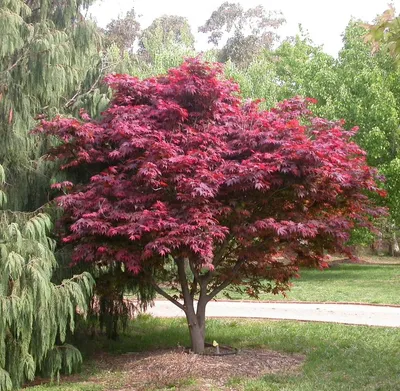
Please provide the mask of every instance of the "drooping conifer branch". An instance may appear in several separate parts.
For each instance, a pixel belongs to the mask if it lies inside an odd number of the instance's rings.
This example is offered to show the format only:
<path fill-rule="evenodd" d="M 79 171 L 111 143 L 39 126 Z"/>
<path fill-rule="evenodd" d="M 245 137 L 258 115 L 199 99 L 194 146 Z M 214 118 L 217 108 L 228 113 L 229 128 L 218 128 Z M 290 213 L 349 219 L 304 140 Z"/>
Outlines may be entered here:
<path fill-rule="evenodd" d="M 86 313 L 94 282 L 87 272 L 65 280 L 59 285 L 52 284 L 52 276 L 57 264 L 54 255 L 55 242 L 47 236 L 52 227 L 49 216 L 43 213 L 18 213 L 1 210 L 6 201 L 2 186 L 4 182 L 4 169 L 0 165 L 0 389 L 6 391 L 19 388 L 25 381 L 33 380 L 36 372 L 41 370 L 44 375 L 57 376 L 61 370 L 71 371 L 79 366 L 82 360 L 80 352 L 68 344 L 64 344 L 68 329 L 73 332 L 77 307 L 82 314 Z"/>

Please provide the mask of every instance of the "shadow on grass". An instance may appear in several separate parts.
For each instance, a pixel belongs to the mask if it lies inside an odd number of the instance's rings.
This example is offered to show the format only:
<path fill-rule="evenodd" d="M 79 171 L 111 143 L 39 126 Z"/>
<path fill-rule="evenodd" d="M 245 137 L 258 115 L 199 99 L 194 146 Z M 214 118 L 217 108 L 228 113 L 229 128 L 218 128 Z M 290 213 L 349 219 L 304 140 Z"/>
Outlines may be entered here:
<path fill-rule="evenodd" d="M 181 346 L 188 346 L 189 342 L 189 335 L 186 320 L 182 318 L 171 319 L 167 322 L 151 317 L 149 314 L 140 315 L 133 321 L 129 323 L 127 329 L 119 335 L 116 340 L 107 339 L 105 335 L 97 335 L 91 338 L 82 333 L 77 333 L 74 338 L 74 344 L 79 347 L 84 357 L 87 358 L 95 357 L 98 352 L 106 352 L 110 354 L 124 354 L 132 352 L 140 352 L 170 348 Z"/>

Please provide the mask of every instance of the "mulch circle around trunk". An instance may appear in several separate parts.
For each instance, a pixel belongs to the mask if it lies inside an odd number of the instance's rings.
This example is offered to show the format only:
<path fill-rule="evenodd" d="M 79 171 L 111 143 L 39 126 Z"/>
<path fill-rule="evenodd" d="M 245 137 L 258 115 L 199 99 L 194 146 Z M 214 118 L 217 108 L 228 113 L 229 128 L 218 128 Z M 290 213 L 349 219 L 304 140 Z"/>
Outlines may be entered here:
<path fill-rule="evenodd" d="M 206 355 L 187 354 L 184 348 L 141 353 L 130 353 L 119 356 L 104 355 L 98 360 L 97 367 L 102 367 L 120 374 L 119 378 L 124 383 L 118 391 L 145 391 L 176 384 L 187 379 L 195 379 L 202 385 L 201 390 L 209 390 L 225 386 L 230 378 L 258 378 L 268 374 L 282 372 L 291 373 L 298 372 L 306 357 L 299 354 L 285 354 L 273 351 L 256 349 L 252 350 L 241 350 L 233 354 L 216 356 L 212 355 Z M 86 380 L 90 382 L 91 378 Z"/>
<path fill-rule="evenodd" d="M 105 353 L 98 354 L 96 359 L 91 361 L 91 365 L 96 369 L 93 374 L 77 374 L 69 376 L 62 376 L 61 383 L 68 383 L 83 382 L 88 385 L 100 385 L 104 390 L 123 391 L 150 391 L 167 388 L 190 391 L 209 391 L 217 389 L 221 391 L 232 391 L 237 389 L 228 383 L 231 378 L 259 378 L 270 373 L 285 373 L 289 375 L 299 372 L 305 359 L 305 355 L 295 354 L 286 354 L 268 350 L 254 349 L 239 350 L 234 354 L 216 356 L 212 355 L 206 355 L 187 354 L 184 348 L 172 349 L 138 353 L 128 353 L 120 355 L 113 355 Z M 36 378 L 29 386 L 49 383 L 49 379 Z M 194 380 L 193 386 L 184 386 Z"/>

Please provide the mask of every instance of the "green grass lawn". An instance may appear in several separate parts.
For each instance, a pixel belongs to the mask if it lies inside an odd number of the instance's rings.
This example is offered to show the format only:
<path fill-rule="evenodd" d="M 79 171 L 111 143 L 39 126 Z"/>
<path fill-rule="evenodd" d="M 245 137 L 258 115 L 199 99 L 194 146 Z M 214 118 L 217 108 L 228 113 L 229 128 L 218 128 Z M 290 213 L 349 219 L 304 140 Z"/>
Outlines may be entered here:
<path fill-rule="evenodd" d="M 230 379 L 226 388 L 210 388 L 210 390 L 279 391 L 373 391 L 393 391 L 400 390 L 400 329 L 284 321 L 209 320 L 207 324 L 208 339 L 240 348 L 263 348 L 289 353 L 301 353 L 307 357 L 299 373 L 289 374 L 276 373 L 252 380 L 235 377 Z M 188 344 L 186 325 L 184 319 L 156 319 L 145 316 L 132 323 L 128 333 L 115 342 L 97 339 L 96 346 L 97 351 L 108 351 L 120 358 L 125 353 L 167 348 Z M 128 368 L 115 371 L 97 368 L 96 353 L 92 359 L 87 360 L 82 374 L 72 383 L 66 383 L 55 386 L 38 386 L 27 389 L 34 391 L 84 391 L 129 390 L 126 386 L 126 378 L 130 372 Z M 199 379 L 187 379 L 183 373 L 181 378 L 176 384 L 160 385 L 156 388 L 149 386 L 145 390 L 161 390 L 204 391 Z M 90 344 L 86 344 L 86 349 L 94 349 Z"/>
<path fill-rule="evenodd" d="M 322 391 L 326 390 L 361 391 L 400 391 L 400 329 L 284 321 L 209 320 L 207 324 L 208 339 L 243 349 L 262 348 L 289 353 L 301 353 L 307 357 L 299 374 L 278 373 L 267 375 L 255 380 L 241 377 L 232 377 L 225 388 L 210 388 L 210 390 L 277 391 Z M 107 370 L 100 363 L 97 352 L 109 352 L 119 359 L 127 352 L 140 352 L 188 345 L 187 327 L 184 319 L 158 319 L 142 316 L 130 325 L 129 331 L 117 341 L 109 341 L 101 338 L 94 341 L 86 341 L 82 344 L 86 358 L 83 372 L 71 382 L 67 377 L 60 385 L 47 385 L 27 388 L 33 391 L 88 391 L 129 390 L 127 377 L 129 372 L 126 368 Z M 333 302 L 355 302 L 385 304 L 400 304 L 400 265 L 340 264 L 323 271 L 308 269 L 301 270 L 301 278 L 293 280 L 293 286 L 286 299 L 281 296 L 264 295 L 259 298 L 265 300 Z M 179 381 L 155 387 L 150 385 L 143 390 L 160 391 L 204 391 L 201 379 L 186 378 L 183 373 Z M 249 298 L 230 291 L 231 296 L 236 299 Z"/>
<path fill-rule="evenodd" d="M 286 298 L 281 295 L 261 294 L 259 300 L 266 300 L 320 302 L 343 302 L 360 303 L 383 304 L 400 304 L 400 265 L 376 265 L 354 264 L 340 264 L 324 270 L 308 269 L 304 269 L 300 271 L 301 278 L 292 280 L 293 285 Z M 229 297 L 236 300 L 250 299 L 248 296 L 233 292 L 228 289 Z M 218 298 L 224 298 L 224 294 L 220 294 Z"/>

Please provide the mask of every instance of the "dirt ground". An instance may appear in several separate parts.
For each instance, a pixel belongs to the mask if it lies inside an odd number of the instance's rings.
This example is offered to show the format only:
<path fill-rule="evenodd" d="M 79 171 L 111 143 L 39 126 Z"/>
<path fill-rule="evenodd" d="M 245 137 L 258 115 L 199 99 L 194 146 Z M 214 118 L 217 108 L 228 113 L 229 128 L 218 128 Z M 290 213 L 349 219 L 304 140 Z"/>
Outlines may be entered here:
<path fill-rule="evenodd" d="M 258 378 L 271 373 L 293 373 L 298 372 L 305 358 L 302 354 L 289 355 L 267 350 L 244 350 L 235 355 L 217 356 L 203 356 L 185 353 L 183 348 L 170 350 L 164 350 L 142 353 L 131 353 L 118 356 L 106 354 L 97 357 L 94 364 L 97 371 L 101 373 L 107 372 L 108 376 L 99 376 L 94 374 L 83 379 L 76 377 L 73 381 L 83 381 L 88 384 L 101 384 L 107 390 L 130 391 L 146 391 L 170 388 L 176 390 L 199 390 L 203 391 L 212 390 L 237 390 L 227 384 L 231 378 Z M 71 377 L 64 379 L 68 382 L 72 381 Z"/>

